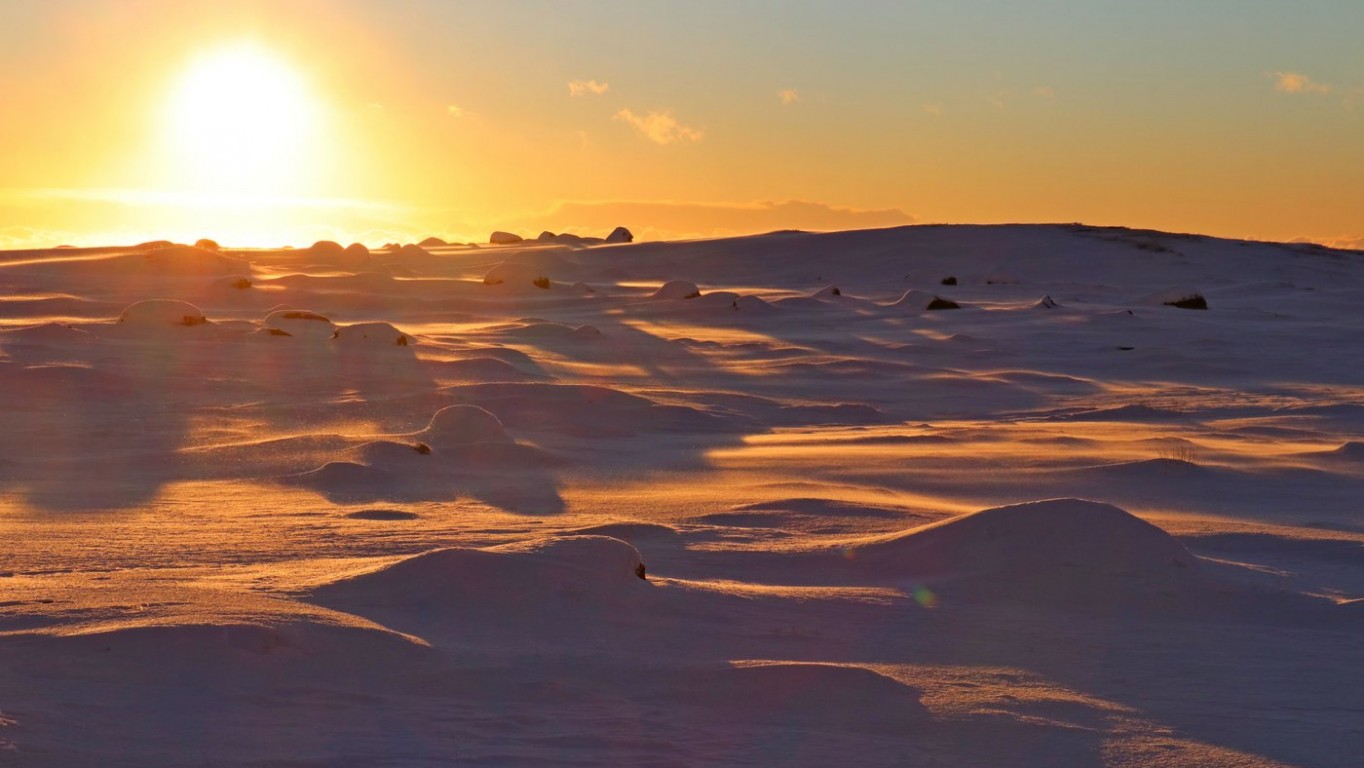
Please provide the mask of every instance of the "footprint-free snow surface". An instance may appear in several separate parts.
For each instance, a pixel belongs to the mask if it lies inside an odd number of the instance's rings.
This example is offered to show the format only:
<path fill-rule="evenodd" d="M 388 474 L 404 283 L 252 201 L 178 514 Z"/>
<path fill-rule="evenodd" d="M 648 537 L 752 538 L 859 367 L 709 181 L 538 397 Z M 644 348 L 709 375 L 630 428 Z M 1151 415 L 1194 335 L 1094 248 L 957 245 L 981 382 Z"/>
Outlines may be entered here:
<path fill-rule="evenodd" d="M 343 248 L 332 243 L 299 250 L 97 249 L 0 253 L 0 764 L 12 766 L 1237 766 L 1357 766 L 1364 736 L 1364 252 L 1070 225 L 909 228 L 668 243 Z"/>

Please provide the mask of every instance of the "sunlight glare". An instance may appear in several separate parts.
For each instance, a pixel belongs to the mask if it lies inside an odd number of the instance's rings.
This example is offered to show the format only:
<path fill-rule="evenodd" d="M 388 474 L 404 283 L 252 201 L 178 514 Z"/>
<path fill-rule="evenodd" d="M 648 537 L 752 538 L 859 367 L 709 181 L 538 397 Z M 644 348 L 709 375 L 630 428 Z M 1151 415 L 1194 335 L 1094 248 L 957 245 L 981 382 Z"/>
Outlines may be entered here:
<path fill-rule="evenodd" d="M 307 179 L 311 155 L 315 153 L 320 124 L 320 107 L 306 79 L 290 64 L 255 44 L 241 44 L 212 51 L 193 61 L 177 81 L 166 104 L 164 147 L 170 171 L 180 188 L 188 192 L 256 196 L 296 193 Z"/>

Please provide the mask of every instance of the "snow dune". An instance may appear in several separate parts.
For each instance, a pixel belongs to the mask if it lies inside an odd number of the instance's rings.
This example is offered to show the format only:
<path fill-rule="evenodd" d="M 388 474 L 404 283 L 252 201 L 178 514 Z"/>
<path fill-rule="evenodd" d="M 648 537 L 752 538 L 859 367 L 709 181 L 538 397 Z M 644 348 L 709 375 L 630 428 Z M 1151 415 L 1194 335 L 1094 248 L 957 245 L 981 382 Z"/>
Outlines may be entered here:
<path fill-rule="evenodd" d="M 933 226 L 663 243 L 554 234 L 474 248 L 433 239 L 377 249 L 326 241 L 299 249 L 243 250 L 209 242 L 0 255 L 0 763 L 22 765 L 540 765 L 1345 766 L 1356 762 L 1364 701 L 1364 526 L 1358 505 L 1364 483 L 1364 362 L 1356 355 L 1364 265 L 1358 252 L 1082 225 Z"/>

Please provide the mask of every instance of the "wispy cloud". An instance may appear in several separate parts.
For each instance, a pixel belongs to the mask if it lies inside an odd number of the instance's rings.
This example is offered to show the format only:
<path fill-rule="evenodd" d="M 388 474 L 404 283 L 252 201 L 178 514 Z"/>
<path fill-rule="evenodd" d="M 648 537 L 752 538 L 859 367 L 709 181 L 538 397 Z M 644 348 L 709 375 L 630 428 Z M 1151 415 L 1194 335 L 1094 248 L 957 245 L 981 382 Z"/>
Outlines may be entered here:
<path fill-rule="evenodd" d="M 1032 89 L 1032 94 L 1039 98 L 1050 99 L 1054 99 L 1056 96 L 1055 90 L 1049 86 L 1038 86 Z"/>
<path fill-rule="evenodd" d="M 450 117 L 459 118 L 466 114 L 464 109 L 457 105 L 453 104 L 448 104 L 446 110 L 447 113 Z"/>
<path fill-rule="evenodd" d="M 923 110 L 928 116 L 936 119 L 941 117 L 944 112 L 944 108 L 940 103 L 934 102 L 927 102 L 921 105 Z"/>
<path fill-rule="evenodd" d="M 1309 94 L 1324 95 L 1330 93 L 1333 87 L 1328 84 L 1317 82 L 1307 75 L 1293 72 L 1276 72 L 1271 74 L 1275 81 L 1275 89 L 1281 92 L 1296 94 Z"/>
<path fill-rule="evenodd" d="M 577 97 L 587 95 L 604 95 L 609 89 L 609 83 L 592 80 L 577 80 L 572 81 L 567 84 L 570 96 Z"/>
<path fill-rule="evenodd" d="M 652 110 L 640 116 L 629 109 L 622 109 L 615 114 L 615 119 L 622 120 L 632 125 L 652 141 L 663 146 L 679 142 L 697 142 L 703 138 L 703 131 L 680 123 L 669 110 L 656 111 Z"/>
<path fill-rule="evenodd" d="M 777 96 L 782 105 L 788 106 L 802 100 L 799 91 L 794 88 L 785 88 L 777 91 Z"/>

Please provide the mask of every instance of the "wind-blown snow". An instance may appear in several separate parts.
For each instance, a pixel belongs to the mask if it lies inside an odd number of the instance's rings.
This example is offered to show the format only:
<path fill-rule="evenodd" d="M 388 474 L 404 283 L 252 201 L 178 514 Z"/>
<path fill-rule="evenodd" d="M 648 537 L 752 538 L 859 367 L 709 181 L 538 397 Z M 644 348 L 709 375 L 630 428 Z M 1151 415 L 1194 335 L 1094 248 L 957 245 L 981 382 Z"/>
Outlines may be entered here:
<path fill-rule="evenodd" d="M 1364 518 L 1364 361 L 1358 354 L 1364 269 L 1358 253 L 1114 228 L 1067 226 L 936 226 L 666 243 L 549 234 L 533 242 L 494 232 L 494 246 L 337 244 L 273 251 L 172 245 L 0 254 L 0 763 L 20 765 L 533 765 L 1350 766 L 1364 737 Z"/>

